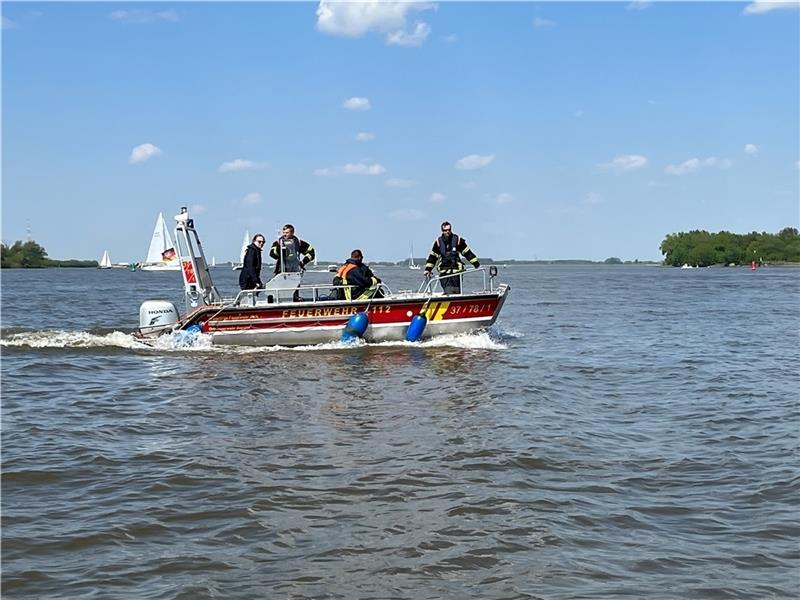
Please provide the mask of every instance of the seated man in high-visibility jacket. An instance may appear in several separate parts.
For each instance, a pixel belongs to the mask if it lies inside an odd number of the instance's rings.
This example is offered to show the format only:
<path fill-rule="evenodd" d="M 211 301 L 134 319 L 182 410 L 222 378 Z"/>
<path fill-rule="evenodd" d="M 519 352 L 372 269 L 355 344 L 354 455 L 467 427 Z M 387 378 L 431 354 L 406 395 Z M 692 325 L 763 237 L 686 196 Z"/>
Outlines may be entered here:
<path fill-rule="evenodd" d="M 339 294 L 335 294 L 338 299 L 357 300 L 383 296 L 377 286 L 382 280 L 375 276 L 369 267 L 363 263 L 363 255 L 360 249 L 356 249 L 351 252 L 351 256 L 338 270 L 332 284 L 339 286 L 350 286 L 335 290 Z"/>

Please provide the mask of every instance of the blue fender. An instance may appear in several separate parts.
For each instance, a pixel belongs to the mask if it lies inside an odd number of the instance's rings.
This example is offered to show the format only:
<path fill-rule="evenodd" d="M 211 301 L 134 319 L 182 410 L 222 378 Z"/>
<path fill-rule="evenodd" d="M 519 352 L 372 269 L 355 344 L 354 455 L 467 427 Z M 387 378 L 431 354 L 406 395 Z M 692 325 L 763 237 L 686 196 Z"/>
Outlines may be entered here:
<path fill-rule="evenodd" d="M 423 314 L 419 314 L 414 316 L 410 323 L 405 336 L 406 341 L 415 342 L 419 340 L 423 334 L 427 323 L 427 319 Z"/>
<path fill-rule="evenodd" d="M 191 348 L 198 340 L 198 336 L 202 331 L 201 327 L 197 324 L 192 324 L 185 328 L 177 330 L 172 333 L 173 338 L 172 343 L 175 348 Z"/>
<path fill-rule="evenodd" d="M 341 340 L 345 342 L 351 341 L 357 338 L 362 338 L 369 324 L 369 318 L 365 312 L 359 312 L 351 317 L 348 321 L 341 335 Z"/>

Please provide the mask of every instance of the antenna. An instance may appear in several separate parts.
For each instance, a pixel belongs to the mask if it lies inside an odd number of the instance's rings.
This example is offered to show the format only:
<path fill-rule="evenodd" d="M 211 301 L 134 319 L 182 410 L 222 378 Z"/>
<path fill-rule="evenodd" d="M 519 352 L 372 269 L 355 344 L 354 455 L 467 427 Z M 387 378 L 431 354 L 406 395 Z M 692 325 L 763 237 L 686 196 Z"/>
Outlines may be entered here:
<path fill-rule="evenodd" d="M 27 241 L 30 242 L 31 240 L 31 227 L 29 218 L 26 222 L 26 231 Z"/>

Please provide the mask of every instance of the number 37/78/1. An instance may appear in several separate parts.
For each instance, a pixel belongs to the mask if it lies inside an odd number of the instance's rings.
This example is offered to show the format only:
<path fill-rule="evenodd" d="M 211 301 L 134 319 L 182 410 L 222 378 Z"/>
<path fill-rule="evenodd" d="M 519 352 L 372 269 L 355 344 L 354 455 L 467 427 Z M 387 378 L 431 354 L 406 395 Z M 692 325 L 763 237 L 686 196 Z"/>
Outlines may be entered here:
<path fill-rule="evenodd" d="M 450 307 L 449 314 L 453 315 L 472 314 L 478 314 L 491 311 L 491 306 L 487 304 L 473 304 L 469 305 L 458 305 Z"/>

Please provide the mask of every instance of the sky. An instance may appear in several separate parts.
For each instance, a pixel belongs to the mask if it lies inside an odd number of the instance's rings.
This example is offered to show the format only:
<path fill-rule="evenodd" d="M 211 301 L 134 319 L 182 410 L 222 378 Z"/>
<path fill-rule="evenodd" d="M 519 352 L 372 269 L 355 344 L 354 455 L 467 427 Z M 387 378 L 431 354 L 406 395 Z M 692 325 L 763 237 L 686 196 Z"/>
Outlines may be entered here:
<path fill-rule="evenodd" d="M 159 211 L 169 219 L 187 205 L 209 258 L 237 260 L 245 229 L 274 240 L 282 223 L 294 223 L 298 235 L 315 246 L 319 259 L 340 262 L 357 246 L 369 261 L 425 256 L 445 219 L 484 258 L 661 260 L 659 245 L 667 234 L 695 229 L 775 232 L 800 223 L 800 2 L 593 2 L 379 2 L 337 3 L 326 2 L 149 3 L 2 2 L 2 240 L 7 243 L 32 237 L 54 258 L 98 259 L 107 248 L 114 262 L 142 261 Z"/>

